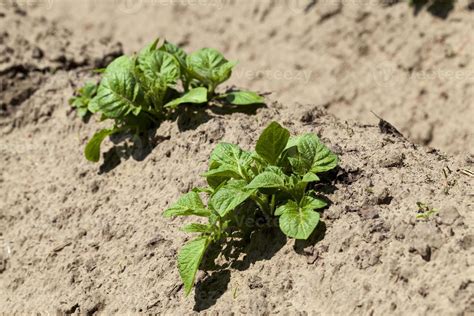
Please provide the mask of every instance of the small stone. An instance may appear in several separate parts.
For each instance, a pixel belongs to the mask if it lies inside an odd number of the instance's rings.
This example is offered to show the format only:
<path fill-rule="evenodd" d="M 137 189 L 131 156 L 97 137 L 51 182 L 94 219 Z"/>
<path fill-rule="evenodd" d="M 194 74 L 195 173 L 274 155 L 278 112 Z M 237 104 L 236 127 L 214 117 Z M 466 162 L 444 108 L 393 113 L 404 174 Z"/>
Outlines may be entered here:
<path fill-rule="evenodd" d="M 78 240 L 87 235 L 87 231 L 84 229 L 79 229 L 78 233 L 76 235 L 75 240 Z"/>
<path fill-rule="evenodd" d="M 459 241 L 460 245 L 463 248 L 461 249 L 467 250 L 471 249 L 474 244 L 474 235 L 466 235 Z"/>
<path fill-rule="evenodd" d="M 33 50 L 32 54 L 32 58 L 37 59 L 41 59 L 44 55 L 43 51 L 38 47 L 35 47 Z"/>
<path fill-rule="evenodd" d="M 383 190 L 376 195 L 376 204 L 381 205 L 386 205 L 390 204 L 393 198 L 391 195 L 389 190 L 387 189 L 389 188 L 384 188 Z"/>
<path fill-rule="evenodd" d="M 259 277 L 260 276 L 254 275 L 248 278 L 248 287 L 251 289 L 261 288 L 263 287 L 263 283 L 261 278 Z"/>
<path fill-rule="evenodd" d="M 100 187 L 99 182 L 95 180 L 91 183 L 90 187 L 90 191 L 93 193 L 99 192 L 98 191 Z"/>
<path fill-rule="evenodd" d="M 96 263 L 92 258 L 90 259 L 89 259 L 85 262 L 84 267 L 85 268 L 87 272 L 89 272 L 93 271 L 96 267 Z"/>
<path fill-rule="evenodd" d="M 318 251 L 314 251 L 311 255 L 307 257 L 307 264 L 314 264 L 315 262 L 319 257 L 319 253 Z"/>
<path fill-rule="evenodd" d="M 341 214 L 340 210 L 338 209 L 332 208 L 330 209 L 324 213 L 327 219 L 334 220 L 339 219 Z"/>
<path fill-rule="evenodd" d="M 306 111 L 302 116 L 300 119 L 301 122 L 305 123 L 309 123 L 313 121 L 314 119 L 312 111 Z"/>
<path fill-rule="evenodd" d="M 430 261 L 432 252 L 431 253 L 431 248 L 428 244 L 419 242 L 421 243 L 416 243 L 409 248 L 409 252 L 411 253 L 415 253 L 419 254 L 422 258 L 424 260 L 428 262 Z"/>
<path fill-rule="evenodd" d="M 375 219 L 379 217 L 378 210 L 377 210 L 373 208 L 364 208 L 359 211 L 359 214 L 362 218 L 367 219 Z"/>
<path fill-rule="evenodd" d="M 395 153 L 386 157 L 380 161 L 380 166 L 386 168 L 396 167 L 400 167 L 403 166 L 403 162 L 405 158 L 404 154 L 399 153 Z"/>

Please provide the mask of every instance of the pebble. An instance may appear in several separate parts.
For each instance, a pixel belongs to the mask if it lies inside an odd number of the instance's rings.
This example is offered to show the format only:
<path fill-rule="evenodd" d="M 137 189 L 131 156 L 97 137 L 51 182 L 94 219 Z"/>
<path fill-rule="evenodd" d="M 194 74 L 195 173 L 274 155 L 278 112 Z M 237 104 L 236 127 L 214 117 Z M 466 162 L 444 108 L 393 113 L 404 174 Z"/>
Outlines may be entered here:
<path fill-rule="evenodd" d="M 400 153 L 393 153 L 395 154 L 390 154 L 380 161 L 380 166 L 386 168 L 396 167 L 400 167 L 403 166 L 403 162 L 405 158 L 404 154 Z"/>

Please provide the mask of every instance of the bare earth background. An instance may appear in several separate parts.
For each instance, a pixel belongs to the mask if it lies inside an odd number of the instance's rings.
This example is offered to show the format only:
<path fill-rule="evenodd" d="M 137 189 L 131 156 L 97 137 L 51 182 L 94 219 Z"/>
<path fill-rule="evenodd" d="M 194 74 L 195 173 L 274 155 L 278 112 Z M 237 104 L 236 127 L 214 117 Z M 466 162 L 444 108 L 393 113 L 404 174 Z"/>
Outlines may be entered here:
<path fill-rule="evenodd" d="M 416 14 L 405 2 L 387 1 L 188 0 L 92 1 L 40 0 L 24 1 L 0 0 L 0 247 L 0 313 L 148 313 L 187 314 L 197 311 L 243 314 L 279 313 L 283 314 L 474 315 L 474 251 L 473 178 L 462 170 L 473 170 L 474 64 L 474 3 L 460 0 L 446 16 L 423 8 Z M 321 226 L 313 242 L 301 243 L 287 240 L 277 231 L 258 231 L 240 259 L 230 269 L 201 274 L 194 294 L 184 299 L 175 261 L 178 249 L 188 236 L 178 230 L 184 221 L 162 219 L 161 212 L 181 194 L 204 182 L 199 175 L 205 170 L 209 153 L 218 141 L 234 142 L 249 150 L 264 127 L 275 119 L 295 133 L 315 132 L 341 157 L 341 168 L 328 195 L 333 204 L 323 213 Z M 157 129 L 153 148 L 125 148 L 106 143 L 104 160 L 95 166 L 82 157 L 83 146 L 100 124 L 93 119 L 84 124 L 66 104 L 76 87 L 93 78 L 90 69 L 102 67 L 119 54 L 133 52 L 159 35 L 179 44 L 189 51 L 207 46 L 222 50 L 228 58 L 240 62 L 229 84 L 270 93 L 268 108 L 231 113 L 194 109 L 181 113 L 177 122 L 165 122 Z M 407 139 L 380 132 L 371 110 L 396 126 Z M 429 220 L 416 220 L 418 201 L 440 210 Z"/>

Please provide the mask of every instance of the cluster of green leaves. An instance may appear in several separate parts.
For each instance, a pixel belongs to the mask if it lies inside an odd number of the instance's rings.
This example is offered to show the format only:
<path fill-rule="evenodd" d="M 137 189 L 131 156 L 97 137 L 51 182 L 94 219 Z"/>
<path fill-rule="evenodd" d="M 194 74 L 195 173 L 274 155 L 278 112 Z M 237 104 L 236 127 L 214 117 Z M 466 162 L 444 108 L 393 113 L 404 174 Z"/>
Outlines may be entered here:
<path fill-rule="evenodd" d="M 165 41 L 159 45 L 160 41 L 156 41 L 148 45 L 137 54 L 130 56 L 125 55 L 117 58 L 103 71 L 102 79 L 98 87 L 88 84 L 80 90 L 78 96 L 70 100 L 71 104 L 78 109 L 79 115 L 84 116 L 89 112 L 101 114 L 101 120 L 110 119 L 114 121 L 114 126 L 109 129 L 103 129 L 97 132 L 89 141 L 85 150 L 85 155 L 88 160 L 95 162 L 99 160 L 101 143 L 107 136 L 117 133 L 126 132 L 138 135 L 145 133 L 149 128 L 168 118 L 180 105 L 191 104 L 204 104 L 210 101 L 218 101 L 238 105 L 244 105 L 264 103 L 263 97 L 251 91 L 232 91 L 222 94 L 216 93 L 216 88 L 230 78 L 235 62 L 228 61 L 221 53 L 214 49 L 204 48 L 188 55 L 182 49 L 175 45 Z"/>
<path fill-rule="evenodd" d="M 78 115 L 83 118 L 87 116 L 90 113 L 88 107 L 90 102 L 95 96 L 97 92 L 97 85 L 94 83 L 88 82 L 81 88 L 77 91 L 76 95 L 69 99 L 69 104 L 74 108 L 76 108 Z"/>
<path fill-rule="evenodd" d="M 257 142 L 254 152 L 244 151 L 236 145 L 221 142 L 211 154 L 208 171 L 204 175 L 209 186 L 205 188 L 196 188 L 183 196 L 173 205 L 164 212 L 164 217 L 179 216 L 199 216 L 207 219 L 207 223 L 193 223 L 184 227 L 184 232 L 199 233 L 198 237 L 185 244 L 178 255 L 178 268 L 185 287 L 186 296 L 190 292 L 193 286 L 196 273 L 206 251 L 211 244 L 222 247 L 229 238 L 237 238 L 250 232 L 256 228 L 248 224 L 261 217 L 269 224 L 274 218 L 278 218 L 279 226 L 282 232 L 289 237 L 297 239 L 307 239 L 317 226 L 320 216 L 315 210 L 326 207 L 326 201 L 316 197 L 315 191 L 308 184 L 319 181 L 318 173 L 325 172 L 336 167 L 339 159 L 319 139 L 316 135 L 310 133 L 290 138 L 290 132 L 274 121 L 262 132 Z M 201 198 L 202 192 L 208 196 L 207 207 Z"/>

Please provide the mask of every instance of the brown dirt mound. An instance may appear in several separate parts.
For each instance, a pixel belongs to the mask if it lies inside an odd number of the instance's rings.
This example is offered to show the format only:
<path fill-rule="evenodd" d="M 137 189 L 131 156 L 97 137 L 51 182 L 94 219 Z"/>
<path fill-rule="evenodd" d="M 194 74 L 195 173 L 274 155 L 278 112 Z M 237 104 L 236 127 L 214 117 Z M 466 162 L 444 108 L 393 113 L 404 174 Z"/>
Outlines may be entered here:
<path fill-rule="evenodd" d="M 129 143 L 105 143 L 105 159 L 98 165 L 88 163 L 81 155 L 85 142 L 102 123 L 81 121 L 66 103 L 76 83 L 86 81 L 85 70 L 95 66 L 94 57 L 114 55 L 117 49 L 99 42 L 87 48 L 99 53 L 84 52 L 89 61 L 71 69 L 61 64 L 56 70 L 48 69 L 40 73 L 46 80 L 33 84 L 35 92 L 2 118 L 0 164 L 0 311 L 8 314 L 41 312 L 78 314 L 142 312 L 168 314 L 190 313 L 194 310 L 227 314 L 299 313 L 330 314 L 419 314 L 454 315 L 474 313 L 473 262 L 473 179 L 465 170 L 472 170 L 474 163 L 470 155 L 449 156 L 422 146 L 415 145 L 401 137 L 381 132 L 378 126 L 343 122 L 330 114 L 322 106 L 275 102 L 252 112 L 191 109 L 181 114 L 176 122 L 166 121 L 156 131 L 153 143 L 146 147 L 129 147 Z M 250 244 L 244 245 L 241 257 L 228 269 L 200 274 L 193 296 L 184 299 L 176 264 L 176 253 L 188 236 L 179 230 L 183 223 L 183 219 L 167 220 L 160 215 L 179 195 L 204 182 L 200 175 L 206 170 L 209 154 L 217 142 L 224 141 L 235 143 L 246 149 L 252 148 L 262 129 L 272 120 L 278 121 L 294 133 L 315 132 L 341 157 L 341 168 L 333 181 L 323 188 L 332 204 L 324 211 L 317 235 L 309 243 L 288 240 L 276 230 L 263 230 L 255 233 Z M 427 219 L 416 219 L 418 201 L 437 209 L 437 214 Z M 56 26 L 30 18 L 25 20 L 40 29 Z M 23 19 L 9 14 L 0 21 Z M 2 92 L 1 102 L 11 105 Z M 33 62 L 33 70 L 42 63 Z M 32 80 L 29 72 L 24 80 Z"/>

